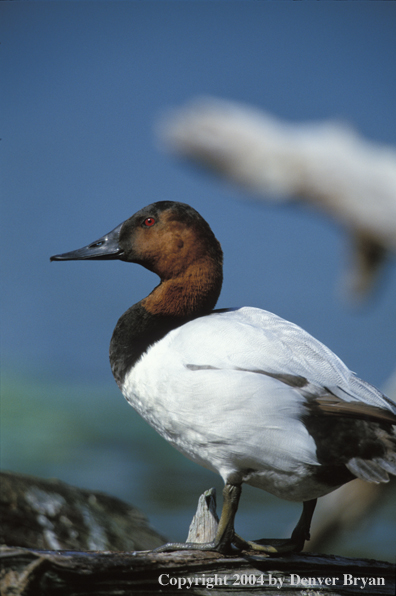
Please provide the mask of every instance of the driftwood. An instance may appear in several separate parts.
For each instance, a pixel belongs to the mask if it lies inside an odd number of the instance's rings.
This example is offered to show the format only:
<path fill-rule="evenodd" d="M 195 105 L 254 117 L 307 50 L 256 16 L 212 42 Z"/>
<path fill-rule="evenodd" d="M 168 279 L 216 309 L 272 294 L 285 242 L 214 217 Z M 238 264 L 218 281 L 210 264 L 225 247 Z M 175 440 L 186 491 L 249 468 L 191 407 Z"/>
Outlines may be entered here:
<path fill-rule="evenodd" d="M 219 520 L 216 511 L 216 492 L 215 488 L 211 488 L 201 495 L 199 499 L 196 514 L 195 514 L 191 523 L 186 541 L 187 542 L 203 543 L 212 541 L 215 537 Z"/>
<path fill-rule="evenodd" d="M 1 472 L 0 477 L 0 544 L 47 550 L 112 550 L 119 551 L 152 549 L 164 543 L 165 539 L 150 527 L 146 518 L 142 512 L 118 499 L 99 492 L 84 490 L 66 484 L 57 480 L 48 480 L 20 474 Z"/>
<path fill-rule="evenodd" d="M 193 552 L 156 553 L 148 550 L 137 552 L 138 543 L 153 541 L 155 546 L 164 541 L 148 525 L 143 515 L 119 500 L 100 493 L 80 490 L 57 481 L 50 481 L 8 473 L 1 475 L 0 509 L 2 530 L 1 538 L 13 544 L 44 543 L 48 538 L 45 532 L 51 530 L 50 541 L 63 546 L 52 550 L 5 545 L 0 548 L 0 596 L 22 596 L 147 595 L 160 593 L 179 594 L 183 590 L 193 594 L 251 594 L 318 596 L 322 594 L 341 595 L 363 594 L 377 596 L 393 595 L 395 588 L 395 568 L 389 563 L 369 560 L 317 555 L 306 553 L 287 557 L 269 558 L 253 553 L 235 553 L 228 556 L 207 552 Z M 215 492 L 212 488 L 201 496 L 196 514 L 191 525 L 188 539 L 203 542 L 210 540 L 216 531 L 217 524 Z M 99 525 L 104 529 L 99 540 L 102 550 L 89 550 L 85 547 L 64 547 L 69 539 L 78 544 L 76 531 L 82 544 L 94 544 L 91 530 Z M 90 510 L 96 523 L 78 518 L 84 506 Z M 65 533 L 65 525 L 70 529 L 70 523 L 75 532 Z M 103 536 L 113 537 L 105 544 Z M 134 534 L 137 525 L 139 540 Z M 136 545 L 120 547 L 121 543 L 128 544 Z M 117 535 L 116 524 L 121 526 Z M 61 520 L 62 515 L 70 521 Z"/>
<path fill-rule="evenodd" d="M 338 595 L 393 596 L 395 592 L 395 569 L 391 564 L 368 560 L 306 554 L 273 559 L 255 555 L 227 556 L 205 552 L 187 552 L 165 553 L 141 552 L 130 553 L 43 551 L 2 547 L 0 551 L 0 559 L 3 568 L 0 583 L 0 596 L 71 596 L 146 595 L 162 593 L 177 594 L 184 592 L 203 595 L 231 594 L 236 595 L 249 594 L 318 596 L 323 594 Z"/>
<path fill-rule="evenodd" d="M 193 160 L 265 201 L 298 199 L 332 216 L 350 231 L 354 252 L 354 269 L 349 272 L 348 284 L 357 294 L 366 292 L 373 284 L 379 267 L 388 253 L 396 253 L 396 148 L 367 140 L 346 124 L 334 122 L 318 122 L 290 123 L 279 119 L 269 113 L 239 103 L 211 98 L 203 98 L 192 102 L 168 115 L 162 122 L 158 131 L 163 144 L 175 154 Z"/>

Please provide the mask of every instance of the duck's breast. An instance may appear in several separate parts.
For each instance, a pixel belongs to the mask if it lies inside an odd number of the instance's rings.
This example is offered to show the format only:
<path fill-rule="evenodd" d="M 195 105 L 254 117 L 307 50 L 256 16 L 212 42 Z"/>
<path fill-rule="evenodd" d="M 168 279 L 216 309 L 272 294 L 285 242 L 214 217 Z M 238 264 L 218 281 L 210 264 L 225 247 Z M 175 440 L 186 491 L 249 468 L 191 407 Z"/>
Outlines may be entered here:
<path fill-rule="evenodd" d="M 314 442 L 300 419 L 304 411 L 305 398 L 298 390 L 261 371 L 273 365 L 274 355 L 265 344 L 269 342 L 259 329 L 239 316 L 237 310 L 227 313 L 215 314 L 195 320 L 171 332 L 150 348 L 127 375 L 122 390 L 129 403 L 165 438 L 190 458 L 218 472 L 225 478 L 239 469 L 249 474 L 249 470 L 281 470 L 289 474 L 306 465 L 317 465 Z"/>

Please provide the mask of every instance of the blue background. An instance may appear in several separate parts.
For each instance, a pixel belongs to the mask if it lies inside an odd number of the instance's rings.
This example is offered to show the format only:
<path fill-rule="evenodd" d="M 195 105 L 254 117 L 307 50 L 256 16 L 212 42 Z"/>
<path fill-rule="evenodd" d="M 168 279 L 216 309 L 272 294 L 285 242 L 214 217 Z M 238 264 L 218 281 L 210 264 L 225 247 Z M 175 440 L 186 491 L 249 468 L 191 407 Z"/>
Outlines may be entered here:
<path fill-rule="evenodd" d="M 197 169 L 177 161 L 159 149 L 153 128 L 165 111 L 203 94 L 249 103 L 290 121 L 337 119 L 349 122 L 370 139 L 396 145 L 395 2 L 150 2 L 4 2 L 0 5 L 2 49 L 2 215 L 1 219 L 2 271 L 1 311 L 2 335 L 2 467 L 59 478 L 82 486 L 106 490 L 142 507 L 159 530 L 173 539 L 183 539 L 199 493 L 214 483 L 221 491 L 221 480 L 188 462 L 170 448 L 128 408 L 113 381 L 108 362 L 108 344 L 118 316 L 152 290 L 158 278 L 139 267 L 119 262 L 49 263 L 50 255 L 81 247 L 109 231 L 146 204 L 160 199 L 188 202 L 208 220 L 225 252 L 225 280 L 218 307 L 250 305 L 268 309 L 303 326 L 337 353 L 358 375 L 381 387 L 395 368 L 396 324 L 396 269 L 393 261 L 373 299 L 358 309 L 340 299 L 337 288 L 348 258 L 348 237 L 343 229 L 320 214 L 298 206 L 265 204 L 239 200 L 252 198 Z M 300 510 L 248 488 L 246 494 L 247 511 L 240 514 L 242 533 L 257 531 L 257 513 L 264 503 L 280 512 L 273 520 L 262 510 L 263 535 L 273 522 L 273 535 L 289 531 Z M 386 533 L 389 520 L 377 516 L 372 529 L 366 525 L 344 552 L 385 556 L 384 550 L 364 550 L 364 536 L 375 531 Z"/>

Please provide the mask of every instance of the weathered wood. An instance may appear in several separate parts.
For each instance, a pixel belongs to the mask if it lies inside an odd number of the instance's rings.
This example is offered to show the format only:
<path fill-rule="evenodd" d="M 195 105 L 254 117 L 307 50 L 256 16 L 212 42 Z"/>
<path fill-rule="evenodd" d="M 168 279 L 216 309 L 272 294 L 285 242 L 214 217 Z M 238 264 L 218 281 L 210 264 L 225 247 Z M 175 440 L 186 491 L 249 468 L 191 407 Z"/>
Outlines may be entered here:
<path fill-rule="evenodd" d="M 366 139 L 348 125 L 333 121 L 296 123 L 286 122 L 267 112 L 236 102 L 207 97 L 193 100 L 185 106 L 171 111 L 163 119 L 157 131 L 163 145 L 175 155 L 192 160 L 245 189 L 259 200 L 265 201 L 298 199 L 330 215 L 341 223 L 351 236 L 353 251 L 352 267 L 346 280 L 355 296 L 363 295 L 372 288 L 379 270 L 388 252 L 396 253 L 396 151 L 394 146 L 381 145 Z"/>
<path fill-rule="evenodd" d="M 131 553 L 43 551 L 2 547 L 0 551 L 0 559 L 2 566 L 0 589 L 1 596 L 83 596 L 87 595 L 106 596 L 168 593 L 177 594 L 187 590 L 191 594 L 218 594 L 282 596 L 299 595 L 303 596 L 336 595 L 393 596 L 395 588 L 395 569 L 392 564 L 364 559 L 353 560 L 340 557 L 305 554 L 273 559 L 255 555 L 227 556 L 205 552 L 184 552 L 166 553 L 140 552 Z M 366 578 L 366 585 L 358 578 Z"/>
<path fill-rule="evenodd" d="M 1 478 L 0 505 L 1 537 L 19 541 L 23 544 L 34 542 L 41 544 L 48 540 L 63 545 L 55 550 L 6 546 L 0 547 L 0 596 L 111 596 L 167 593 L 179 595 L 182 591 L 202 595 L 234 594 L 303 596 L 338 595 L 393 596 L 395 589 L 395 567 L 388 563 L 369 560 L 305 554 L 270 559 L 255 553 L 237 553 L 227 556 L 209 552 L 185 551 L 170 553 L 156 553 L 148 550 L 136 552 L 143 540 L 154 540 L 156 546 L 164 541 L 147 525 L 145 517 L 117 499 L 98 493 L 76 489 L 58 481 L 48 481 L 36 478 L 2 473 Z M 191 525 L 188 540 L 206 542 L 213 538 L 217 525 L 215 490 L 211 489 L 201 496 L 196 515 Z M 87 550 L 93 546 L 63 547 L 69 541 L 85 544 L 98 544 L 97 550 Z M 99 526 L 102 530 L 95 542 L 93 537 Z M 65 532 L 65 527 L 78 533 Z M 139 541 L 134 534 L 137 526 Z M 127 546 L 121 549 L 122 540 Z M 108 552 L 118 549 L 125 552 Z"/>
<path fill-rule="evenodd" d="M 0 544 L 40 549 L 66 550 L 106 550 L 125 551 L 153 549 L 167 541 L 151 528 L 145 515 L 137 509 L 118 499 L 97 491 L 89 491 L 71 486 L 58 480 L 48 480 L 35 477 L 3 471 L 0 475 Z"/>
<path fill-rule="evenodd" d="M 205 543 L 213 541 L 215 537 L 219 520 L 216 511 L 216 488 L 211 488 L 204 492 L 199 498 L 197 510 L 190 525 L 188 536 L 186 542 Z"/>

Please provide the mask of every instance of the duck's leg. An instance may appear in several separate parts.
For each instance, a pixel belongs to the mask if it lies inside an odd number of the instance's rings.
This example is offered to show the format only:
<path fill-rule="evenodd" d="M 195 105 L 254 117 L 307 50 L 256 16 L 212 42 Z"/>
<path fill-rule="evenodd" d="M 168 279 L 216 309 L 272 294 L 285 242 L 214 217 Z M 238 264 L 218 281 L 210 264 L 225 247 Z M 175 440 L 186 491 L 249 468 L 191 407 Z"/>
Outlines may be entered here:
<path fill-rule="evenodd" d="M 303 503 L 303 511 L 290 539 L 281 540 L 260 540 L 259 542 L 247 541 L 235 534 L 233 542 L 237 547 L 243 550 L 253 550 L 272 555 L 283 554 L 295 552 L 300 552 L 304 546 L 305 540 L 309 540 L 310 536 L 310 526 L 317 500 L 313 499 Z M 260 543 L 265 541 L 265 545 Z"/>
<path fill-rule="evenodd" d="M 155 552 L 163 552 L 181 550 L 210 550 L 225 553 L 230 551 L 232 542 L 234 542 L 234 519 L 236 514 L 241 493 L 241 485 L 226 484 L 223 490 L 223 506 L 221 516 L 215 538 L 212 542 L 204 543 L 169 543 L 155 549 Z"/>

